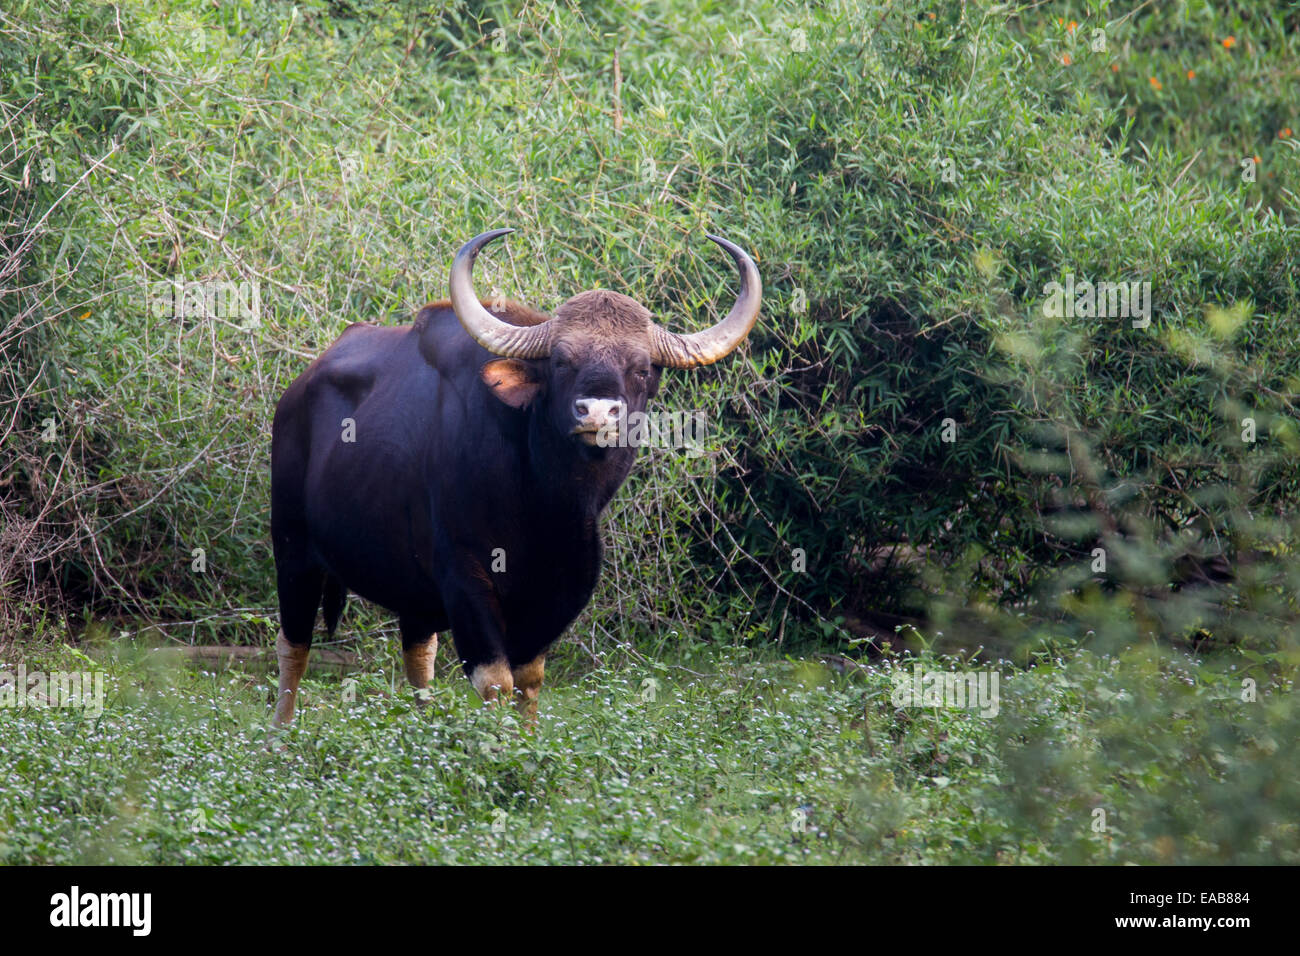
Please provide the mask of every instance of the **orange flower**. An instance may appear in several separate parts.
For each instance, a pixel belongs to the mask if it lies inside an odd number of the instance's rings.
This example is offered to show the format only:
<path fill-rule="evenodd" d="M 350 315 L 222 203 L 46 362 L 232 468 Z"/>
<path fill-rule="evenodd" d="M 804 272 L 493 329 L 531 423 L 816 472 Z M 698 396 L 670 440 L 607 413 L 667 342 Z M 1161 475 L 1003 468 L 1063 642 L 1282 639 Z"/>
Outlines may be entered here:
<path fill-rule="evenodd" d="M 1258 167 L 1262 162 L 1261 158 L 1257 155 L 1253 157 L 1254 162 Z"/>
<path fill-rule="evenodd" d="M 1119 70 L 1118 64 L 1112 62 L 1111 67 L 1111 71 L 1114 72 L 1118 72 Z"/>
<path fill-rule="evenodd" d="M 1187 80 L 1194 80 L 1196 75 L 1194 70 L 1187 70 Z"/>
<path fill-rule="evenodd" d="M 1061 61 L 1063 65 L 1067 66 L 1071 65 L 1072 61 L 1071 56 L 1067 53 L 1062 56 Z"/>
<path fill-rule="evenodd" d="M 1078 25 L 1076 21 L 1071 20 L 1066 27 L 1067 31 L 1072 33 L 1077 29 Z"/>
<path fill-rule="evenodd" d="M 1278 134 L 1278 137 L 1282 139 L 1289 139 L 1292 135 L 1292 131 L 1290 127 L 1282 129 Z"/>
<path fill-rule="evenodd" d="M 1227 36 L 1222 42 L 1222 44 L 1225 49 L 1229 49 L 1234 46 L 1236 41 L 1234 36 Z"/>
<path fill-rule="evenodd" d="M 937 15 L 933 12 L 928 12 L 927 15 L 930 20 L 935 20 Z"/>
<path fill-rule="evenodd" d="M 1149 78 L 1150 85 L 1157 91 L 1163 89 L 1161 82 L 1155 77 L 1153 76 Z"/>

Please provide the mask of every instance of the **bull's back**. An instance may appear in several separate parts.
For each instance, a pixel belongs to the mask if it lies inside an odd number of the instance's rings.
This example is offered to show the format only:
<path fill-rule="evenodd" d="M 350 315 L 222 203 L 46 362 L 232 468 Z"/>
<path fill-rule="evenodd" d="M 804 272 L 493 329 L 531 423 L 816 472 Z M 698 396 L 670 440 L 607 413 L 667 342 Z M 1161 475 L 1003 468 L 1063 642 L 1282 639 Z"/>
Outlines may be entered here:
<path fill-rule="evenodd" d="M 467 559 L 478 571 L 490 567 L 497 547 L 510 554 L 509 572 L 491 575 L 492 588 L 507 602 L 507 614 L 533 620 L 544 597 L 525 586 L 552 579 L 572 589 L 574 576 L 551 548 L 534 543 L 524 531 L 539 519 L 528 511 L 521 456 L 527 443 L 523 416 L 498 402 L 477 378 L 480 366 L 492 357 L 466 334 L 449 306 L 441 303 L 423 308 L 412 327 L 352 326 L 287 389 L 277 409 L 273 433 L 273 529 L 278 543 L 285 528 L 311 552 L 311 559 L 359 595 L 398 613 L 425 618 L 441 614 L 441 593 L 447 580 L 465 574 Z M 551 543 L 552 534 L 534 536 Z M 579 608 L 564 609 L 566 619 Z"/>
<path fill-rule="evenodd" d="M 402 613 L 415 593 L 427 592 L 431 526 L 420 494 L 423 463 L 414 436 L 430 432 L 429 403 L 419 395 L 437 387 L 437 374 L 420 358 L 411 327 L 352 326 L 287 390 L 278 407 L 273 432 L 273 531 L 291 524 L 318 564 L 360 595 Z"/>

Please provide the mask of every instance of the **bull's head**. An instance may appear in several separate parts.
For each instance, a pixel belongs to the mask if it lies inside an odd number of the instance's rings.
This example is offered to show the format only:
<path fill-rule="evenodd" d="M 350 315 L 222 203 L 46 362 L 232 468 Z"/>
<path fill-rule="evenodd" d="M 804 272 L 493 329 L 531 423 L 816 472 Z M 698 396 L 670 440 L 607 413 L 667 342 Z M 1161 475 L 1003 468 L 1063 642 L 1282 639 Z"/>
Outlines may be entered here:
<path fill-rule="evenodd" d="M 717 362 L 740 345 L 756 321 L 761 303 L 761 282 L 755 262 L 739 247 L 715 235 L 707 236 L 730 254 L 740 275 L 740 292 L 728 315 L 714 327 L 692 334 L 671 333 L 654 322 L 649 311 L 628 296 L 601 289 L 582 293 L 564 302 L 550 320 L 522 327 L 497 318 L 483 306 L 472 288 L 471 273 L 475 257 L 486 244 L 514 230 L 498 229 L 481 234 L 463 245 L 454 259 L 450 276 L 450 300 L 458 319 L 475 341 L 499 357 L 483 365 L 482 378 L 500 400 L 521 409 L 545 396 L 555 428 L 588 446 L 601 445 L 600 435 L 618 427 L 632 412 L 643 412 L 657 389 L 661 368 L 690 368 Z"/>

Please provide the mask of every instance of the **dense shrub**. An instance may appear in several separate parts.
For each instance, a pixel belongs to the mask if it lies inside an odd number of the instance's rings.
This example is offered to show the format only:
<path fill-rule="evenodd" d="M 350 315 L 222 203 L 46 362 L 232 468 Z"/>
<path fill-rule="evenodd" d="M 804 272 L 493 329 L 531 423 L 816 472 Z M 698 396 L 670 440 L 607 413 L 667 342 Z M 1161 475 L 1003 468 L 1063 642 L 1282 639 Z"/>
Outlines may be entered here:
<path fill-rule="evenodd" d="M 732 276 L 701 235 L 716 229 L 755 251 L 767 281 L 767 310 L 748 347 L 719 368 L 667 376 L 665 404 L 704 411 L 713 430 L 708 457 L 648 452 L 607 518 L 611 569 L 577 633 L 605 635 L 635 624 L 768 639 L 860 639 L 927 612 L 939 592 L 954 603 L 1072 613 L 1076 567 L 1095 552 L 1157 554 L 1159 572 L 1262 551 L 1260 517 L 1284 517 L 1297 482 L 1291 409 L 1300 370 L 1289 327 L 1297 312 L 1295 195 L 1294 14 L 1190 4 L 1167 11 L 1050 5 L 1016 13 L 917 4 L 463 5 L 431 10 L 370 3 L 96 5 L 25 2 L 3 21 L 4 195 L 9 221 L 3 298 L 3 586 L 8 628 L 42 608 L 84 610 L 258 641 L 274 603 L 266 523 L 270 411 L 282 388 L 351 320 L 389 321 L 442 294 L 451 253 L 468 235 L 505 222 L 520 230 L 481 267 L 484 286 L 549 308 L 579 289 L 605 285 L 638 297 L 679 328 L 701 327 L 730 302 Z M 1151 323 L 1043 316 L 1045 287 L 1066 279 L 1151 282 Z M 154 314 L 153 284 L 176 278 L 260 283 L 261 322 Z M 1214 607 L 1241 604 L 1237 583 L 1215 582 Z M 1243 416 L 1257 419 L 1257 442 L 1236 439 Z M 1271 530 L 1274 553 L 1293 540 L 1284 520 Z M 1244 156 L 1262 158 L 1253 183 L 1240 176 Z M 1139 587 L 1123 573 L 1105 587 Z"/>
<path fill-rule="evenodd" d="M 1297 104 L 1300 14 L 1252 3 L 961 5 L 856 2 L 423 3 L 16 0 L 0 22 L 0 683 L 16 666 L 98 670 L 108 681 L 104 713 L 36 707 L 0 710 L 0 746 L 16 786 L 0 787 L 0 860 L 7 862 L 447 862 L 1294 863 L 1300 859 L 1294 682 L 1300 658 L 1297 480 Z M 721 231 L 755 253 L 767 285 L 764 317 L 745 348 L 717 367 L 666 376 L 662 403 L 706 414 L 708 454 L 647 451 L 605 519 L 609 567 L 594 601 L 549 662 L 541 734 L 519 735 L 509 712 L 483 708 L 462 680 L 436 680 L 430 711 L 411 705 L 382 616 L 354 601 L 345 633 L 357 662 L 343 687 L 314 667 L 284 753 L 263 747 L 271 685 L 253 667 L 214 673 L 148 648 L 143 635 L 265 643 L 276 627 L 267 519 L 270 414 L 281 391 L 352 320 L 393 323 L 444 292 L 451 254 L 469 235 L 506 223 L 519 230 L 479 264 L 480 287 L 551 308 L 578 290 L 602 285 L 636 296 L 677 329 L 701 328 L 731 303 L 733 275 L 702 234 Z M 997 671 L 1004 681 L 998 713 L 895 702 L 897 667 Z M 1057 309 L 1051 290 L 1081 281 L 1150 283 L 1150 318 Z M 176 313 L 158 295 L 173 282 L 258 283 L 255 316 Z"/>

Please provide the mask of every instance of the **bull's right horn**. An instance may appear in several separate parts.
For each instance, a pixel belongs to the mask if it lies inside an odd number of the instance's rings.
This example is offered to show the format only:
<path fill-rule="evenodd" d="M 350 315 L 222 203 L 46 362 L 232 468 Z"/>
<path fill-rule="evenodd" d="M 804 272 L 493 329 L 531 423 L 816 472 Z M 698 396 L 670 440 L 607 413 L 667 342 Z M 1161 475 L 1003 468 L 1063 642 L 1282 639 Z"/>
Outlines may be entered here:
<path fill-rule="evenodd" d="M 455 256 L 450 273 L 450 299 L 455 314 L 469 335 L 490 352 L 503 357 L 537 359 L 549 356 L 551 348 L 551 328 L 546 323 L 530 326 L 516 326 L 497 318 L 483 306 L 473 289 L 471 276 L 474 260 L 481 249 L 490 242 L 515 231 L 507 227 L 482 233 L 464 244 Z"/>

